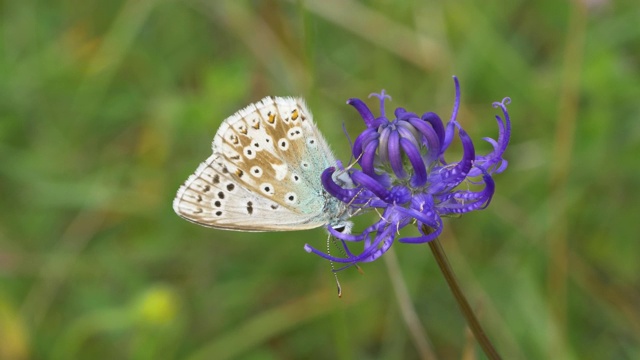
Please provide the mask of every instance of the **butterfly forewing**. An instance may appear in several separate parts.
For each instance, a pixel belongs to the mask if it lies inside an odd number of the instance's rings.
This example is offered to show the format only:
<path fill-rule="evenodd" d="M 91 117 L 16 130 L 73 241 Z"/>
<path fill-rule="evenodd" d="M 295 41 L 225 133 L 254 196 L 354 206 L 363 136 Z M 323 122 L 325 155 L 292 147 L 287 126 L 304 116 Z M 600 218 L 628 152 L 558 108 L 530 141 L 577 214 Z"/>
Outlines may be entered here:
<path fill-rule="evenodd" d="M 327 224 L 336 214 L 326 213 L 326 200 L 319 177 L 324 169 L 335 164 L 335 160 L 326 142 L 314 124 L 310 113 L 301 99 L 268 97 L 261 101 L 246 107 L 224 121 L 214 138 L 212 145 L 213 155 L 202 164 L 180 189 L 174 201 L 174 209 L 182 217 L 202 225 L 225 229 L 254 231 L 307 229 Z"/>

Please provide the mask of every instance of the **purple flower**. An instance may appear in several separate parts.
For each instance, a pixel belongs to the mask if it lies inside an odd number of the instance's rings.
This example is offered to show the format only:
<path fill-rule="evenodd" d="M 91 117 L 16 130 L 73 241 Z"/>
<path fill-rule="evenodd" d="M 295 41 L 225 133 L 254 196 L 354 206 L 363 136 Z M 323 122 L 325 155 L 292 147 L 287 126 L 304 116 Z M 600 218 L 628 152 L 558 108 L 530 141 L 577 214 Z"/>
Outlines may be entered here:
<path fill-rule="evenodd" d="M 374 261 L 390 248 L 400 230 L 406 226 L 415 223 L 420 233 L 419 237 L 403 237 L 398 240 L 403 243 L 424 243 L 435 239 L 442 231 L 442 217 L 482 209 L 489 205 L 495 189 L 492 174 L 504 171 L 508 163 L 502 157 L 510 138 L 510 119 L 506 107 L 511 99 L 507 98 L 492 105 L 502 110 L 504 117 L 496 116 L 499 131 L 498 140 L 483 138 L 493 146 L 493 151 L 485 155 L 476 155 L 472 140 L 456 120 L 460 102 L 460 89 L 458 81 L 454 76 L 456 95 L 452 116 L 446 126 L 437 114 L 428 111 L 421 116 L 398 107 L 391 122 L 385 115 L 385 100 L 390 97 L 384 92 L 369 95 L 378 97 L 380 102 L 380 116 L 376 117 L 361 99 L 350 99 L 347 103 L 355 108 L 363 119 L 367 127 L 355 140 L 352 151 L 360 168 L 340 169 L 347 172 L 353 181 L 354 187 L 344 188 L 334 181 L 335 167 L 327 168 L 322 175 L 322 183 L 327 192 L 348 205 L 352 212 L 375 209 L 380 215 L 379 220 L 358 234 L 341 233 L 328 225 L 327 230 L 342 243 L 346 256 L 342 258 L 332 256 L 305 244 L 305 250 L 335 262 L 350 264 Z M 463 149 L 462 158 L 457 162 L 445 162 L 445 153 L 455 136 L 456 130 Z M 347 245 L 354 242 L 360 242 L 365 246 L 361 252 L 354 254 Z M 476 191 L 470 190 L 468 184 L 483 185 L 482 190 Z"/>

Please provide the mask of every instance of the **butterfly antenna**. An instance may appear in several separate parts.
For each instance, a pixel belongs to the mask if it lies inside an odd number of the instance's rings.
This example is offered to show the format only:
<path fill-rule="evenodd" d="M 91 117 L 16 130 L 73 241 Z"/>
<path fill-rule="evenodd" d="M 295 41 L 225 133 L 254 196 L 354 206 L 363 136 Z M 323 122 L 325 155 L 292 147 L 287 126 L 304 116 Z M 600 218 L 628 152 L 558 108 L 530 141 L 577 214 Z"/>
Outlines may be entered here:
<path fill-rule="evenodd" d="M 364 205 L 356 209 L 351 215 L 351 217 L 355 216 L 369 206 L 369 204 L 374 200 L 371 198 L 367 200 L 367 201 Z M 356 197 L 359 196 L 362 191 L 364 191 L 364 189 L 360 189 L 360 190 L 348 204 L 348 206 L 351 206 Z"/>
<path fill-rule="evenodd" d="M 345 172 L 349 170 L 361 159 L 364 154 L 364 152 L 363 152 L 353 161 L 350 160 L 350 162 L 348 166 L 344 169 Z M 351 159 L 353 159 L 353 155 L 352 154 Z"/>
<path fill-rule="evenodd" d="M 345 123 L 343 121 L 342 126 L 343 132 L 348 140 L 350 149 L 353 149 L 353 143 L 347 131 Z M 352 153 L 349 161 L 350 163 L 353 158 L 353 155 Z"/>
<path fill-rule="evenodd" d="M 352 197 L 350 201 L 347 204 L 347 205 L 340 215 L 339 217 L 342 217 L 350 208 L 355 200 L 364 190 L 365 189 L 360 189 L 356 195 Z M 348 215 L 351 216 L 349 217 L 355 216 L 358 212 L 362 210 L 362 208 L 358 208 L 354 213 Z M 370 200 L 369 199 L 365 205 L 366 206 L 367 206 Z"/>
<path fill-rule="evenodd" d="M 330 265 L 335 279 L 337 288 L 338 296 L 340 299 L 342 296 L 342 290 L 338 277 L 337 272 L 335 269 L 334 262 L 330 260 Z M 330 244 L 331 234 L 329 234 L 327 241 L 327 254 L 330 255 Z"/>
<path fill-rule="evenodd" d="M 384 218 L 383 214 L 381 214 L 377 208 L 374 208 L 374 211 L 378 214 L 379 218 L 387 223 L 389 223 L 389 221 L 385 218 Z"/>
<path fill-rule="evenodd" d="M 333 269 L 334 273 L 335 271 L 336 273 L 353 266 L 362 274 L 364 274 L 364 272 L 360 266 L 357 263 L 353 262 L 355 263 L 350 263 L 337 269 Z M 336 238 L 330 236 L 331 239 L 334 245 L 339 251 L 340 253 L 343 257 L 348 258 L 349 256 L 344 249 L 345 248 L 340 247 L 336 240 Z"/>

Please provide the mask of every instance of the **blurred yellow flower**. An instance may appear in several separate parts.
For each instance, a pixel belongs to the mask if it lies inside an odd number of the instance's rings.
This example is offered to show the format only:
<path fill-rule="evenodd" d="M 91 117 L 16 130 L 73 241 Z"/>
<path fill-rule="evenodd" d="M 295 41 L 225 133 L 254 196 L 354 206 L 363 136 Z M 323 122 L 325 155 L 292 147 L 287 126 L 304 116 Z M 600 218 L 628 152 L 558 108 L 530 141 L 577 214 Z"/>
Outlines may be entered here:
<path fill-rule="evenodd" d="M 166 286 L 159 285 L 148 289 L 135 300 L 133 309 L 135 318 L 140 324 L 148 326 L 159 326 L 168 325 L 176 319 L 179 308 L 179 302 L 178 297 L 174 290 Z"/>
<path fill-rule="evenodd" d="M 27 359 L 29 354 L 29 339 L 26 327 L 23 320 L 17 312 L 7 303 L 0 297 L 0 335 L 0 359 Z"/>

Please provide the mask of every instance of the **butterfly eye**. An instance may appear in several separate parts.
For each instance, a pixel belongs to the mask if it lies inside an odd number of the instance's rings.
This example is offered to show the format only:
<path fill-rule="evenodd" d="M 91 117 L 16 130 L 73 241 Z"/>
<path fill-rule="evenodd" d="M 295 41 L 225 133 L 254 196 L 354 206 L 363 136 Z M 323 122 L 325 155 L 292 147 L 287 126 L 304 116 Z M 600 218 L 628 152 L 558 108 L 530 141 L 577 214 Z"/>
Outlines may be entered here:
<path fill-rule="evenodd" d="M 346 227 L 347 226 L 342 225 L 341 226 L 335 227 L 333 228 L 338 232 L 343 233 L 345 231 Z"/>

